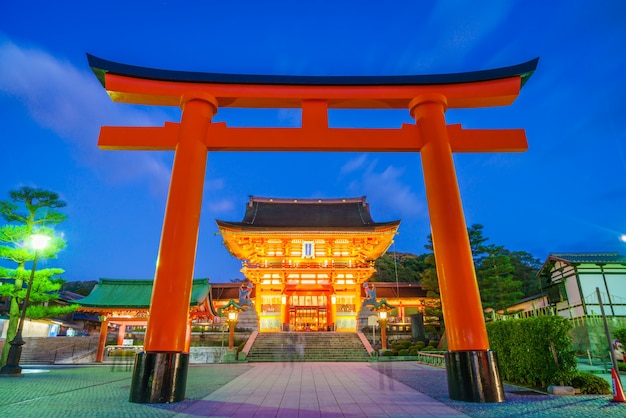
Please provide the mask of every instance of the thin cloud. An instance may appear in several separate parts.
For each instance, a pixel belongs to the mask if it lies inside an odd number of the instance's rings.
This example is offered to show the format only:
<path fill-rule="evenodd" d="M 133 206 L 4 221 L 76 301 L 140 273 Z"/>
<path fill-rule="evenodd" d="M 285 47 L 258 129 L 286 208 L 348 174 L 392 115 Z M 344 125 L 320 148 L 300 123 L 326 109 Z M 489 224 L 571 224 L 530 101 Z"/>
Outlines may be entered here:
<path fill-rule="evenodd" d="M 360 178 L 352 181 L 348 186 L 348 191 L 355 195 L 368 195 L 368 200 L 377 211 L 386 213 L 392 216 L 399 216 L 406 219 L 415 218 L 426 213 L 424 201 L 412 190 L 411 186 L 402 182 L 402 177 L 405 169 L 397 168 L 392 165 L 387 166 L 384 170 L 380 171 L 376 169 L 377 161 L 373 161 L 368 166 L 362 165 L 364 169 L 360 172 L 356 171 L 355 174 L 360 174 Z"/>
<path fill-rule="evenodd" d="M 83 165 L 92 167 L 110 183 L 123 183 L 141 181 L 148 181 L 150 190 L 156 194 L 166 193 L 170 175 L 170 169 L 162 160 L 158 154 L 144 153 L 106 153 L 99 150 L 96 145 L 100 126 L 104 125 L 127 126 L 157 126 L 162 125 L 166 116 L 157 111 L 146 112 L 127 105 L 112 103 L 92 73 L 87 70 L 79 70 L 68 62 L 57 58 L 40 49 L 20 45 L 5 38 L 0 38 L 0 59 L 5 65 L 0 66 L 0 93 L 17 97 L 24 105 L 35 122 L 56 134 L 69 144 L 74 158 Z"/>
<path fill-rule="evenodd" d="M 212 213 L 226 213 L 230 212 L 234 210 L 235 206 L 233 201 L 228 199 L 223 199 L 218 201 L 208 203 L 207 206 L 208 211 Z"/>
<path fill-rule="evenodd" d="M 352 172 L 362 167 L 365 163 L 367 159 L 367 154 L 363 154 L 359 156 L 348 161 L 341 167 L 340 172 L 341 175 L 347 174 Z"/>

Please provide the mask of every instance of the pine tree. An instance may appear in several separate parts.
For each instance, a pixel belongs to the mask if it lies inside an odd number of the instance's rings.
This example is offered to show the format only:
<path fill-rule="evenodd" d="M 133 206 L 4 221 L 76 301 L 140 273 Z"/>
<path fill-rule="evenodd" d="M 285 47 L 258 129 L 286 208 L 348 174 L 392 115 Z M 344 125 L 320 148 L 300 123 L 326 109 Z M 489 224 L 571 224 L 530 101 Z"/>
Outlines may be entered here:
<path fill-rule="evenodd" d="M 14 269 L 0 267 L 0 277 L 11 278 L 12 282 L 0 285 L 0 296 L 11 297 L 8 329 L 6 341 L 11 341 L 15 336 L 21 312 L 20 302 L 25 298 L 26 292 L 24 285 L 29 279 L 31 270 L 26 268 L 27 263 L 34 261 L 35 254 L 28 244 L 31 235 L 35 233 L 47 235 L 52 238 L 47 247 L 37 253 L 38 259 L 56 258 L 57 253 L 65 247 L 65 241 L 60 237 L 54 235 L 52 227 L 64 221 L 67 217 L 57 210 L 66 206 L 56 193 L 42 189 L 27 187 L 23 187 L 17 190 L 9 192 L 10 201 L 0 201 L 0 214 L 7 223 L 0 227 L 0 258 L 16 264 Z M 50 311 L 44 308 L 46 303 L 57 298 L 56 291 L 60 289 L 63 279 L 56 277 L 63 273 L 62 269 L 54 268 L 38 269 L 34 277 L 26 316 L 30 318 L 38 318 L 49 315 Z M 0 364 L 5 365 L 10 344 L 5 344 Z M 76 308 L 66 307 L 63 312 L 68 312 Z"/>
<path fill-rule="evenodd" d="M 482 246 L 482 252 L 487 255 L 478 260 L 476 267 L 477 277 L 483 308 L 484 309 L 492 309 L 496 311 L 502 310 L 518 302 L 523 295 L 521 291 L 522 281 L 515 279 L 513 275 L 514 267 L 511 263 L 508 253 L 502 246 L 490 245 Z"/>

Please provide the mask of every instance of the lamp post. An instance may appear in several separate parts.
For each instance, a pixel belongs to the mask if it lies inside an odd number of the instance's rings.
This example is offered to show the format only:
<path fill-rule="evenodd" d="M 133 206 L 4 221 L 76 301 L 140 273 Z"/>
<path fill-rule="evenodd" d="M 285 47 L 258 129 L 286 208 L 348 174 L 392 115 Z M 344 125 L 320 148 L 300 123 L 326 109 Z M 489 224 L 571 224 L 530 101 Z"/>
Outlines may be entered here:
<path fill-rule="evenodd" d="M 35 274 L 39 251 L 45 248 L 51 238 L 48 236 L 39 234 L 35 234 L 30 236 L 32 248 L 35 250 L 32 268 L 25 297 L 23 301 L 21 314 L 16 334 L 12 341 L 8 342 L 11 346 L 8 353 L 7 362 L 0 370 L 0 374 L 12 377 L 22 377 L 22 369 L 19 365 L 22 351 L 22 346 L 26 343 L 23 339 L 22 334 L 27 308 L 29 304 L 29 300 Z"/>
<path fill-rule="evenodd" d="M 221 309 L 223 313 L 225 313 L 227 318 L 227 322 L 229 326 L 229 345 L 228 350 L 231 351 L 234 349 L 234 332 L 235 326 L 238 321 L 238 313 L 244 309 L 241 306 L 235 303 L 233 299 L 230 299 L 228 303 Z"/>
<path fill-rule="evenodd" d="M 370 310 L 377 312 L 378 316 L 378 321 L 381 327 L 381 338 L 382 350 L 387 350 L 386 331 L 386 325 L 389 319 L 389 313 L 394 307 L 388 304 L 385 298 L 382 298 L 379 303 L 376 303 Z"/>

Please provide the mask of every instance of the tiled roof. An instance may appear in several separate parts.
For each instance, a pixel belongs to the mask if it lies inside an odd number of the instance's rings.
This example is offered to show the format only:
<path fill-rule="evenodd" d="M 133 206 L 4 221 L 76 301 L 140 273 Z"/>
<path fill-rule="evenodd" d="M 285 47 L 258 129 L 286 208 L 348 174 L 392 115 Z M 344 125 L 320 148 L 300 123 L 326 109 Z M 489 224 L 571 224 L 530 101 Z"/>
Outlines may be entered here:
<path fill-rule="evenodd" d="M 89 295 L 81 299 L 76 301 L 80 306 L 92 308 L 134 308 L 147 309 L 150 305 L 153 284 L 154 280 L 136 280 L 114 279 L 105 279 L 101 278 Z M 193 279 L 190 307 L 198 304 L 198 300 L 203 300 L 209 292 L 209 287 L 207 279 Z"/>
<path fill-rule="evenodd" d="M 239 222 L 232 222 L 216 221 L 220 224 L 228 224 L 243 227 L 253 227 L 266 228 L 270 227 L 289 228 L 369 228 L 377 226 L 399 224 L 400 220 L 384 223 L 377 223 L 373 221 L 365 197 L 357 198 L 323 199 L 286 199 L 250 197 L 243 220 Z"/>
<path fill-rule="evenodd" d="M 626 263 L 626 256 L 623 256 L 616 252 L 612 253 L 551 253 L 549 258 L 556 259 L 571 263 Z"/>

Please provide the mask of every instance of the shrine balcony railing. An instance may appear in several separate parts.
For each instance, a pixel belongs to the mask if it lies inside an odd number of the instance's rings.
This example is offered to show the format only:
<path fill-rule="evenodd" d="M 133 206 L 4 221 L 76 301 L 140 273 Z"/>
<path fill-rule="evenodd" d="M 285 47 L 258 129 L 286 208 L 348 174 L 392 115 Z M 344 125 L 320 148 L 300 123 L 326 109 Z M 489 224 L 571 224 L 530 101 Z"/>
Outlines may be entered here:
<path fill-rule="evenodd" d="M 374 263 L 360 264 L 356 265 L 345 262 L 325 263 L 311 262 L 300 262 L 294 263 L 274 262 L 262 263 L 242 262 L 242 267 L 250 269 L 272 269 L 283 270 L 306 269 L 323 269 L 327 270 L 340 269 L 374 269 Z"/>

